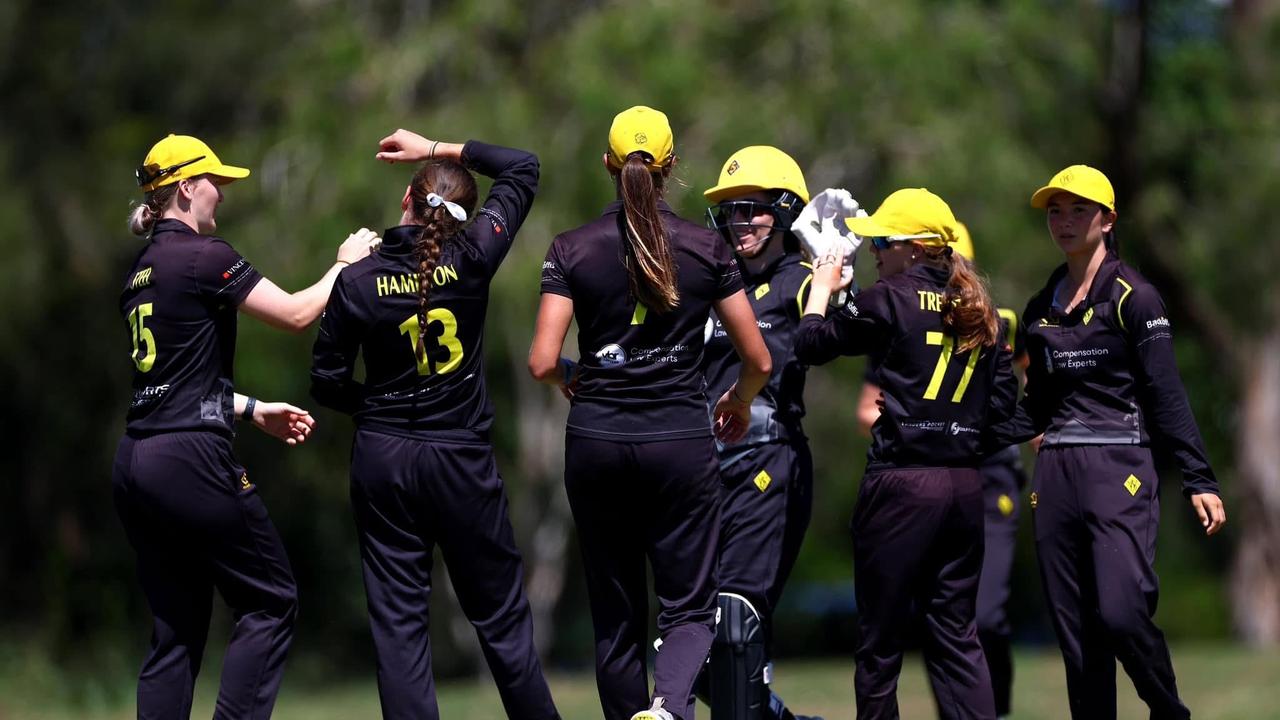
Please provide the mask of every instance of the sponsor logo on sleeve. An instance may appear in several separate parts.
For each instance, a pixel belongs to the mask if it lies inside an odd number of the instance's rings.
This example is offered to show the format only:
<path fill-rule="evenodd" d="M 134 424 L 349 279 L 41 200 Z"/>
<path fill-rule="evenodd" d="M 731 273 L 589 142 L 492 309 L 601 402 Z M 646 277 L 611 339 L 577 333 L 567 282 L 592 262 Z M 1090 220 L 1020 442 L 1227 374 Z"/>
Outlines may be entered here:
<path fill-rule="evenodd" d="M 149 266 L 138 271 L 131 280 L 130 285 L 130 289 L 137 289 L 152 285 L 152 277 L 153 269 Z"/>
<path fill-rule="evenodd" d="M 249 265 L 248 261 L 242 258 L 222 273 L 222 280 L 228 280 L 238 273 L 248 269 Z"/>
<path fill-rule="evenodd" d="M 1160 317 L 1146 322 L 1146 329 L 1151 330 L 1157 328 L 1170 328 L 1171 324 L 1167 317 L 1162 316 Z"/>

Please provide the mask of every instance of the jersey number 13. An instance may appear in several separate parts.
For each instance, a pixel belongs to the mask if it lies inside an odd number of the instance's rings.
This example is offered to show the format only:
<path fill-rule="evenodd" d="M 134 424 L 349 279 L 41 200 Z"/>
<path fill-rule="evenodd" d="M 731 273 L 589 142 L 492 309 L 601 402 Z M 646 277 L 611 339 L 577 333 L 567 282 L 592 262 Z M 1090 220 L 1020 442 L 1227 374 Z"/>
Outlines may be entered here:
<path fill-rule="evenodd" d="M 464 348 L 457 336 L 457 318 L 450 310 L 443 308 L 433 308 L 425 315 L 428 327 L 434 323 L 440 323 L 442 329 L 437 341 L 438 345 L 446 350 L 449 355 L 441 362 L 433 362 L 431 352 L 426 350 L 419 356 L 417 352 L 418 337 L 425 329 L 421 328 L 417 314 L 411 316 L 399 325 L 400 333 L 407 335 L 414 352 L 417 365 L 417 373 L 424 376 L 433 374 L 431 365 L 435 365 L 434 374 L 445 374 L 456 370 L 461 364 L 464 354 Z"/>

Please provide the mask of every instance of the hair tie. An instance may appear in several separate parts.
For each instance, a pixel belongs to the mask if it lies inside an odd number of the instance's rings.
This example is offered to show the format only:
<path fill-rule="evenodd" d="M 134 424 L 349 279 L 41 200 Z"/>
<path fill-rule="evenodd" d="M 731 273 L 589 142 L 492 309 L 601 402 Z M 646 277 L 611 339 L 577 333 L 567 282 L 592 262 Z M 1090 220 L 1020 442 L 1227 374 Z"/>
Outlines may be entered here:
<path fill-rule="evenodd" d="M 429 206 L 434 207 L 445 206 L 454 219 L 460 222 L 464 222 L 467 218 L 467 212 L 459 205 L 445 199 L 436 193 L 432 192 L 427 195 L 426 200 Z"/>

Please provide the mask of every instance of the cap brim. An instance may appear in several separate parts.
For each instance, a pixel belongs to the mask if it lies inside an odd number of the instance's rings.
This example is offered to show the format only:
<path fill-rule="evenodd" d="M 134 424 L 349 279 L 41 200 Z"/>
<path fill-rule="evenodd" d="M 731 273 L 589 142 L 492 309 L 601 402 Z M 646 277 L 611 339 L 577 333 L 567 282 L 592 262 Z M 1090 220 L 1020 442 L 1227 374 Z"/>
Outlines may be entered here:
<path fill-rule="evenodd" d="M 849 230 L 858 235 L 864 237 L 884 237 L 899 234 L 899 231 L 887 227 L 877 222 L 873 216 L 863 216 L 857 217 L 846 218 L 845 222 Z"/>
<path fill-rule="evenodd" d="M 226 165 L 222 165 L 217 168 L 205 171 L 205 174 L 211 175 L 225 179 L 229 181 L 244 178 L 250 175 L 250 169 L 234 166 Z"/>
<path fill-rule="evenodd" d="M 746 194 L 763 190 L 761 186 L 750 184 L 736 184 L 732 185 L 719 185 L 704 191 L 704 197 L 711 202 L 718 203 L 730 197 L 737 195 Z"/>
<path fill-rule="evenodd" d="M 1031 207 L 1038 209 L 1045 209 L 1050 198 L 1054 195 L 1061 192 L 1070 192 L 1069 190 L 1050 185 L 1039 188 L 1031 197 L 1030 202 Z"/>

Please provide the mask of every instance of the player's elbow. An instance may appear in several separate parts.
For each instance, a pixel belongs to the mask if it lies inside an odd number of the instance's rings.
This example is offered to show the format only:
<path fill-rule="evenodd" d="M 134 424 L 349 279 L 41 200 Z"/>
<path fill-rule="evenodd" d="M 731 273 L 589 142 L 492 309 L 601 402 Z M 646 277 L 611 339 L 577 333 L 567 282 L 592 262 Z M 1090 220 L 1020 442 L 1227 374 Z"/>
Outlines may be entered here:
<path fill-rule="evenodd" d="M 879 409 L 873 402 L 869 408 L 866 405 L 860 406 L 857 412 L 857 418 L 859 429 L 863 436 L 870 436 L 872 427 L 878 419 L 880 414 Z"/>
<path fill-rule="evenodd" d="M 551 381 L 556 375 L 559 370 L 559 358 L 541 357 L 535 354 L 531 354 L 528 361 L 528 370 L 532 378 L 539 382 L 546 383 Z"/>
<path fill-rule="evenodd" d="M 772 373 L 773 368 L 772 359 L 770 355 L 767 351 L 760 353 L 754 360 L 755 370 L 759 375 L 768 376 Z"/>
<path fill-rule="evenodd" d="M 286 318 L 282 326 L 283 329 L 292 334 L 301 334 L 310 327 L 314 319 L 303 314 L 298 314 Z"/>

